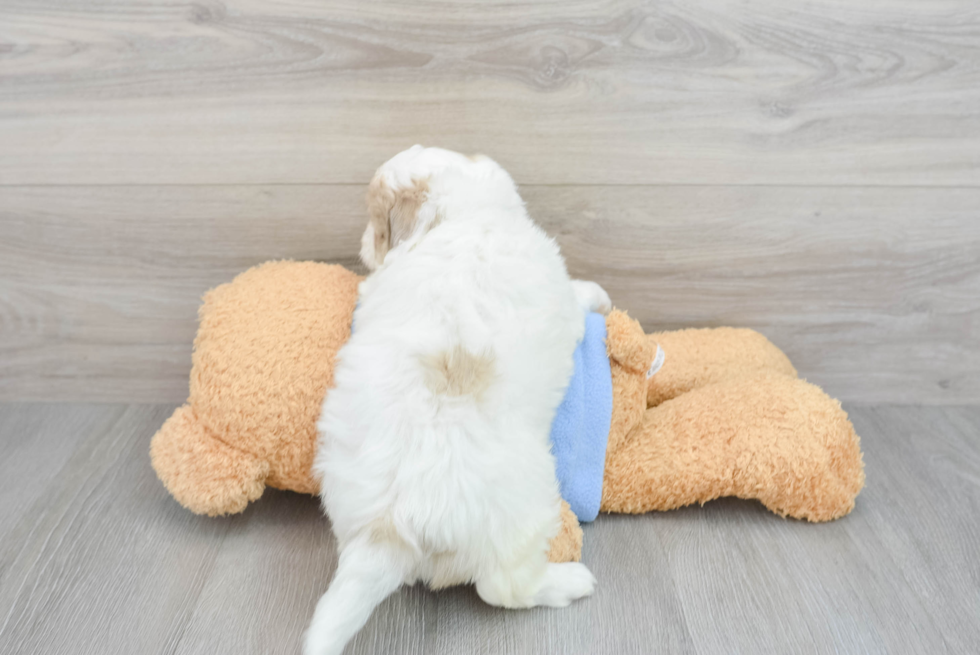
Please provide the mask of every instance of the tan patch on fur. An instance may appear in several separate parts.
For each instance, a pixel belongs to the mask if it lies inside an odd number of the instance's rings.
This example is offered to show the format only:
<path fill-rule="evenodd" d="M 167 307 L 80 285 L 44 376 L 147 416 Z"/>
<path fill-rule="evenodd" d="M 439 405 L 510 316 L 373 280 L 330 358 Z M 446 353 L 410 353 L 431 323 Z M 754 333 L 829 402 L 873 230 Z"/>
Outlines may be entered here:
<path fill-rule="evenodd" d="M 403 541 L 389 516 L 373 520 L 368 526 L 368 533 L 372 542 L 380 544 L 402 544 Z"/>
<path fill-rule="evenodd" d="M 487 389 L 492 381 L 494 372 L 494 358 L 490 353 L 474 354 L 457 344 L 453 349 L 433 355 L 427 355 L 421 358 L 424 369 L 426 386 L 435 394 L 451 396 L 480 395 Z"/>
<path fill-rule="evenodd" d="M 430 231 L 442 223 L 445 219 L 445 214 L 442 209 L 436 208 L 435 216 L 428 228 L 429 232 Z"/>
<path fill-rule="evenodd" d="M 412 234 L 415 228 L 420 207 L 427 198 L 429 187 L 427 179 L 414 179 L 411 186 L 401 189 L 392 189 L 383 178 L 377 177 L 370 183 L 367 198 L 367 204 L 369 219 L 374 228 L 375 238 L 375 252 L 379 261 L 383 261 L 385 254 L 400 242 Z"/>

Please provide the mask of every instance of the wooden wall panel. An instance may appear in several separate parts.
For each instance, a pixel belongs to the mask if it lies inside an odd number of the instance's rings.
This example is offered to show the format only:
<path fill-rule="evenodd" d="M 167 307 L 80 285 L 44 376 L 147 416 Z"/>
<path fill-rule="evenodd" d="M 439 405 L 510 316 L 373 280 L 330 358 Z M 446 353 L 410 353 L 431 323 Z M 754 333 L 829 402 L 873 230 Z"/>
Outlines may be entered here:
<path fill-rule="evenodd" d="M 522 189 L 533 216 L 560 241 L 572 274 L 603 283 L 618 306 L 627 309 L 649 329 L 733 325 L 758 328 L 789 354 L 802 374 L 847 401 L 872 402 L 963 403 L 980 399 L 980 189 L 785 187 L 530 186 Z M 5 189 L 0 226 L 0 399 L 26 399 L 178 402 L 185 397 L 200 294 L 253 264 L 273 258 L 314 259 L 358 267 L 354 258 L 364 221 L 362 185 L 274 186 L 133 186 L 21 187 Z"/>
<path fill-rule="evenodd" d="M 386 157 L 415 142 L 493 154 L 523 183 L 826 184 L 977 185 L 980 181 L 980 9 L 973 0 L 885 1 L 816 0 L 812 2 L 699 0 L 686 2 L 586 1 L 485 3 L 231 0 L 221 2 L 6 0 L 0 10 L 0 184 L 74 184 L 361 183 Z"/>

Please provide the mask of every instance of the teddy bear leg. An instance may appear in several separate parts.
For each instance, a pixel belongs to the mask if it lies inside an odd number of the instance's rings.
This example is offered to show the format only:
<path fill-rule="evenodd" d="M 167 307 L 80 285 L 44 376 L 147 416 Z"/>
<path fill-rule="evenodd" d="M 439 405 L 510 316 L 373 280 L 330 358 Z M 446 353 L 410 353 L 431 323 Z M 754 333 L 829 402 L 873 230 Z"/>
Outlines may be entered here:
<path fill-rule="evenodd" d="M 840 404 L 814 386 L 796 378 L 775 374 L 765 374 L 751 378 L 725 381 L 697 389 L 647 410 L 643 419 L 616 450 L 607 454 L 601 511 L 628 513 L 667 510 L 727 496 L 759 500 L 769 509 L 781 515 L 813 521 L 826 521 L 849 514 L 865 481 L 859 439 Z"/>
<path fill-rule="evenodd" d="M 571 509 L 569 503 L 561 500 L 561 519 L 562 523 L 559 532 L 551 542 L 547 560 L 553 563 L 580 562 L 583 540 L 583 532 L 577 518 Z"/>
<path fill-rule="evenodd" d="M 229 446 L 211 436 L 187 404 L 176 410 L 151 440 L 151 463 L 161 481 L 178 502 L 195 513 L 213 516 L 241 512 L 249 502 L 257 499 L 262 495 L 269 472 L 268 463 Z"/>
<path fill-rule="evenodd" d="M 797 373 L 787 357 L 763 335 L 753 330 L 722 327 L 653 333 L 647 336 L 659 349 L 657 358 L 663 357 L 659 371 L 654 367 L 648 380 L 647 406 L 652 407 L 687 392 L 714 383 L 770 371 L 797 378 Z"/>

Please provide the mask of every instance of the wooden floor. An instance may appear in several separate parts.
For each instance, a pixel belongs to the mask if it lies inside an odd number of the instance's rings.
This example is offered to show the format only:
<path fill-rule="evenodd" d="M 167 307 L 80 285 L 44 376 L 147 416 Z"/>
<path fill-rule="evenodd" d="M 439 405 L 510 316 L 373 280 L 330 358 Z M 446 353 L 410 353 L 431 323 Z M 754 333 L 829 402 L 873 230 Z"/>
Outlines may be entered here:
<path fill-rule="evenodd" d="M 868 483 L 851 516 L 822 526 L 780 519 L 752 501 L 724 500 L 672 512 L 639 516 L 603 516 L 585 528 L 584 560 L 600 582 L 596 595 L 562 610 L 505 611 L 484 606 L 470 587 L 433 593 L 418 587 L 403 589 L 380 607 L 346 653 L 461 654 L 838 653 L 980 653 L 980 407 L 849 407 L 865 452 Z M 149 405 L 3 404 L 0 413 L 0 653 L 13 655 L 196 654 L 295 654 L 318 595 L 325 590 L 337 560 L 329 526 L 312 497 L 271 491 L 239 517 L 220 519 L 197 517 L 176 505 L 155 477 L 148 460 L 148 439 L 174 407 Z"/>

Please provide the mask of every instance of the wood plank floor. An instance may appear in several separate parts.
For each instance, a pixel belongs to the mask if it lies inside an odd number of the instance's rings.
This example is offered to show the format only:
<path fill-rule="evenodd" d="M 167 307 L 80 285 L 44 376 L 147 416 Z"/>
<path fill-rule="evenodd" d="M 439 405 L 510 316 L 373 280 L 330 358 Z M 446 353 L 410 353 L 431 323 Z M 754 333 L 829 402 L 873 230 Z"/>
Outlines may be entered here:
<path fill-rule="evenodd" d="M 869 481 L 851 516 L 822 526 L 780 519 L 753 502 L 725 500 L 672 512 L 639 516 L 603 516 L 585 529 L 584 559 L 599 579 L 597 595 L 563 610 L 505 611 L 484 606 L 470 587 L 433 593 L 418 587 L 403 589 L 383 604 L 346 652 L 455 654 L 682 653 L 980 653 L 980 408 L 866 406 L 848 408 L 862 440 Z M 314 498 L 272 491 L 238 517 L 215 519 L 193 516 L 170 499 L 149 467 L 148 440 L 174 407 L 167 405 L 1 404 L 0 417 L 0 653 L 14 655 L 294 653 L 318 595 L 324 591 L 337 561 L 333 538 Z"/>

